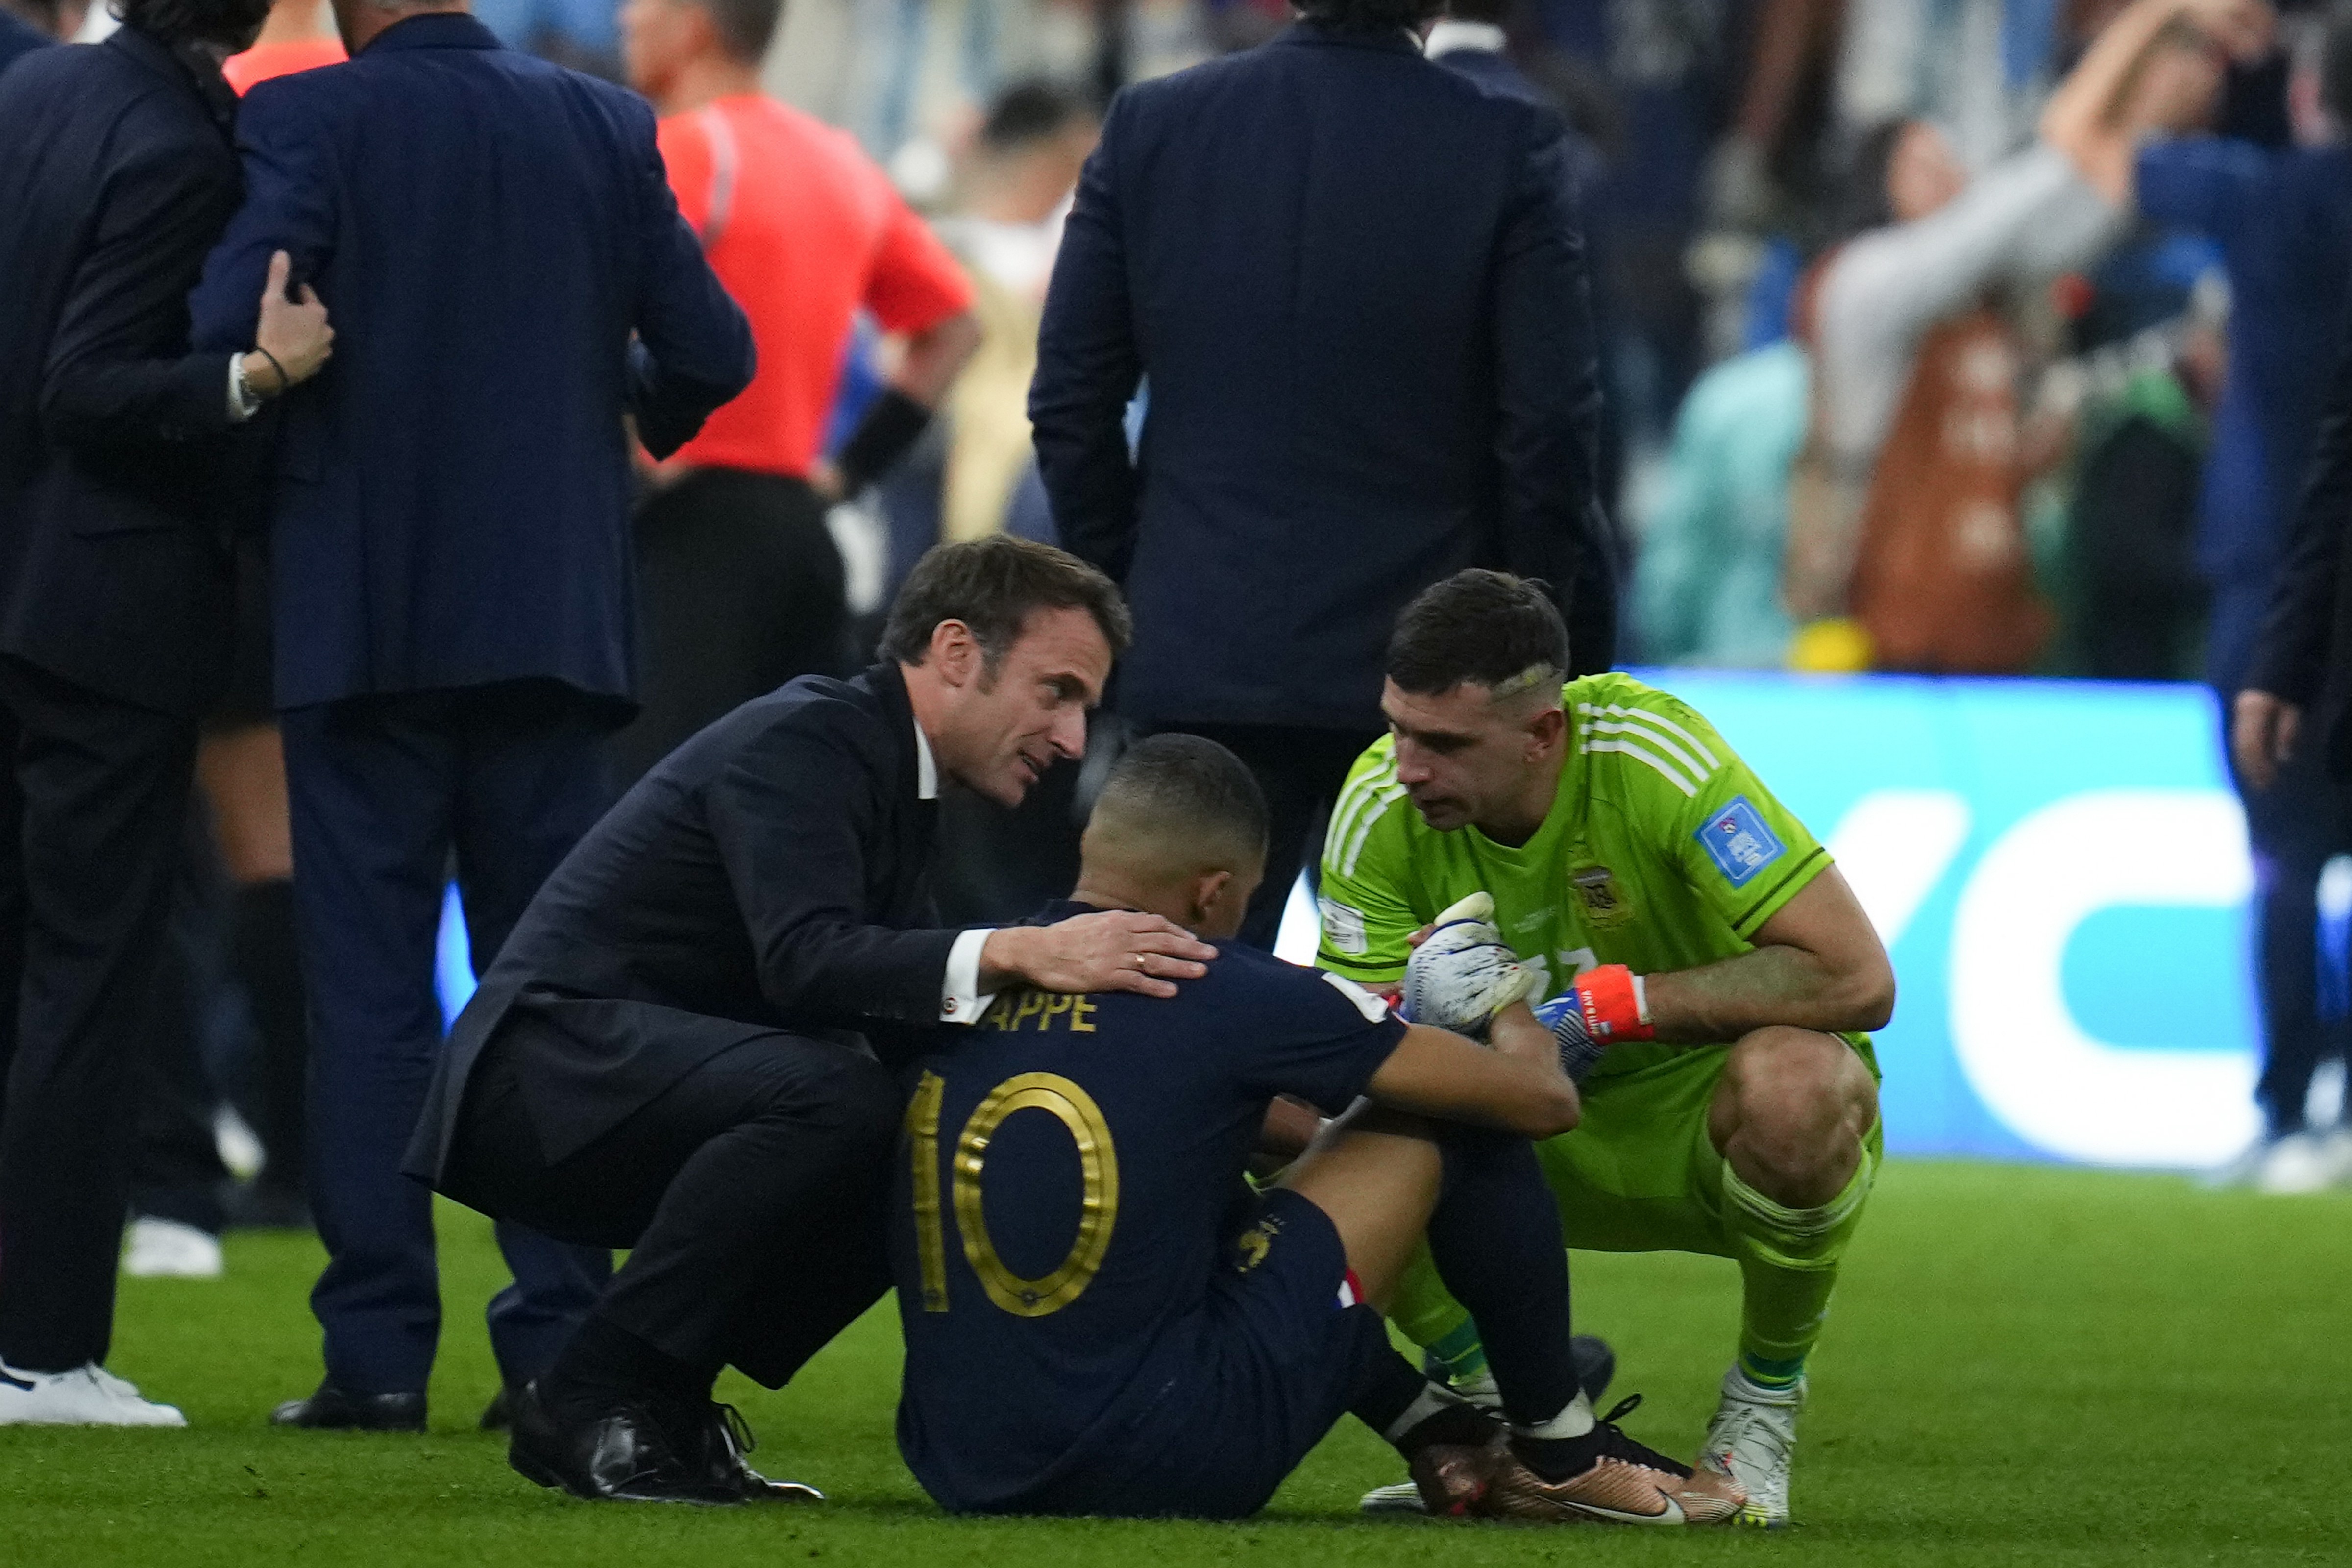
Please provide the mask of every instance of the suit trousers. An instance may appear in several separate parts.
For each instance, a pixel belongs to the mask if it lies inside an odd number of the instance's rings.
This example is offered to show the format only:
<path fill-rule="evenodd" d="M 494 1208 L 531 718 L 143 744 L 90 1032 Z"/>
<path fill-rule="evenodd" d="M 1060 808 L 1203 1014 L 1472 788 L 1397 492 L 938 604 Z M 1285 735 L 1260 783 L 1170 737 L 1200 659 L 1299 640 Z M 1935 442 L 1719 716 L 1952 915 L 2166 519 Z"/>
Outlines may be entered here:
<path fill-rule="evenodd" d="M 2348 1021 L 2323 1019 L 2319 1006 L 2317 889 L 2322 870 L 2332 857 L 2352 848 L 2344 788 L 2328 775 L 2323 747 L 2305 740 L 2267 790 L 2249 790 L 2236 777 L 2234 759 L 2229 764 L 2244 809 L 2256 876 L 2254 905 L 2256 975 L 2263 1034 L 2263 1063 L 2254 1095 L 2270 1138 L 2304 1131 L 2310 1089 L 2319 1063 L 2346 1053 Z M 2222 751 L 2230 758 L 2228 729 L 2233 693 L 2221 693 Z"/>
<path fill-rule="evenodd" d="M 551 681 L 357 698 L 288 710 L 283 726 L 294 854 L 297 924 L 311 1019 L 307 1137 L 308 1194 L 330 1260 L 312 1293 L 329 1380 L 352 1394 L 422 1391 L 426 1385 L 441 1324 L 430 1194 L 399 1172 L 442 1043 L 445 1026 L 435 986 L 436 940 L 446 882 L 453 862 L 477 973 L 485 971 L 541 884 L 608 804 L 604 751 L 611 709 Z M 493 1350 L 509 1384 L 528 1382 L 549 1364 L 610 1273 L 601 1250 L 563 1246 L 518 1227 L 501 1226 L 498 1239 L 516 1281 L 491 1301 L 488 1315 Z"/>
<path fill-rule="evenodd" d="M 612 741 L 622 784 L 633 783 L 677 745 L 735 708 L 803 674 L 841 675 L 856 668 L 849 643 L 844 564 L 826 524 L 826 504 L 800 479 L 716 468 L 696 470 L 653 491 L 639 507 L 634 523 L 643 615 L 641 710 Z"/>
<path fill-rule="evenodd" d="M 627 1119 L 567 1157 L 547 1161 L 530 1116 L 530 1056 L 541 1047 L 576 1051 L 548 1021 L 517 1011 L 491 1037 L 470 1075 L 445 1187 L 487 1213 L 583 1244 L 634 1248 L 595 1314 L 700 1373 L 731 1363 L 765 1386 L 780 1386 L 890 1286 L 885 1217 L 902 1102 L 889 1074 L 867 1054 L 842 1044 L 780 1032 L 757 1035 L 699 1061 Z"/>
<path fill-rule="evenodd" d="M 1269 814 L 1269 839 L 1265 878 L 1253 898 L 1238 940 L 1270 952 L 1275 945 L 1289 893 L 1303 868 L 1312 883 L 1319 880 L 1320 837 L 1347 774 L 1361 753 L 1380 737 L 1380 730 L 1339 730 L 1310 726 L 1175 722 L 1156 726 L 1215 741 L 1235 753 L 1256 779 L 1265 797 Z"/>
<path fill-rule="evenodd" d="M 107 1359 L 144 1039 L 151 1018 L 192 780 L 195 722 L 105 697 L 13 658 L 0 655 L 0 743 L 10 764 L 0 771 L 0 1360 L 21 1370 L 57 1371 Z"/>

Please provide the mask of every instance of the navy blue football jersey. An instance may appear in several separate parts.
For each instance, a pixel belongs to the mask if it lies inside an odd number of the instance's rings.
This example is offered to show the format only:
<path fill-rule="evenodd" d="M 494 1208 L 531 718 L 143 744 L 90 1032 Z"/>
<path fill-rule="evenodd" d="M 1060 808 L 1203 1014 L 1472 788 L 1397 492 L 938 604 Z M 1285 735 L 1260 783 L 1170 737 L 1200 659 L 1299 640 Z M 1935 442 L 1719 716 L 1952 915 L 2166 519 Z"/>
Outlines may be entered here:
<path fill-rule="evenodd" d="M 1070 1468 L 1123 1445 L 1164 1401 L 1181 1401 L 1201 1314 L 1271 1096 L 1291 1093 L 1336 1113 L 1353 1100 L 1400 1041 L 1405 1026 L 1352 983 L 1228 943 L 1205 975 L 1166 1000 L 1117 993 L 1076 997 L 1022 991 L 999 996 L 982 1023 L 923 1062 L 911 1097 L 893 1208 L 891 1245 L 907 1354 L 898 1432 L 904 1459 L 932 1498 L 952 1510 L 1007 1509 L 1049 1492 Z M 1045 918 L 1087 912 L 1084 905 L 1058 904 Z"/>

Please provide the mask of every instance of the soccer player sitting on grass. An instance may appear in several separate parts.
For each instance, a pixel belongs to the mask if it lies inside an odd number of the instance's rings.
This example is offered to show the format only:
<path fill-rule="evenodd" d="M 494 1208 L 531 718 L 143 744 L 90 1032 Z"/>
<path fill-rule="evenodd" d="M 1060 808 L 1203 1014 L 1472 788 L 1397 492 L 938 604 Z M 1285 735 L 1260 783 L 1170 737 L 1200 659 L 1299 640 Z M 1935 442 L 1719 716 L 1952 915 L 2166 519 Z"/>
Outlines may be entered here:
<path fill-rule="evenodd" d="M 1728 1519 L 1743 1500 L 1736 1486 L 1640 1447 L 1593 1414 L 1570 1356 L 1568 1278 L 1552 1204 L 1528 1140 L 1572 1128 L 1579 1104 L 1554 1036 L 1518 1000 L 1525 978 L 1490 951 L 1433 952 L 1415 973 L 1434 1005 L 1492 1019 L 1493 1049 L 1402 1019 L 1352 984 L 1232 944 L 1177 996 L 1000 994 L 980 1026 L 926 1059 L 911 1097 L 890 1242 L 907 1354 L 898 1435 L 907 1463 L 932 1498 L 952 1511 L 1239 1518 L 1258 1510 L 1342 1413 L 1352 1412 L 1398 1447 L 1432 1512 L 1675 1524 Z M 1153 911 L 1218 942 L 1233 936 L 1264 873 L 1267 809 L 1251 773 L 1214 742 L 1171 733 L 1142 742 L 1114 768 L 1085 836 L 1080 881 L 1066 909 Z M 1427 1229 L 1438 1270 L 1479 1312 L 1508 1428 L 1428 1380 L 1391 1347 L 1380 1315 Z M 1335 1111 L 1369 1094 L 1374 1105 L 1328 1129 L 1273 1191 L 1252 1194 L 1243 1178 L 1272 1097 L 1287 1093 Z"/>
<path fill-rule="evenodd" d="M 1333 812 L 1322 862 L 1320 964 L 1370 987 L 1403 980 L 1417 934 L 1474 894 L 1491 894 L 1492 923 L 1453 921 L 1428 942 L 1463 949 L 1499 942 L 1531 973 L 1568 1055 L 1586 1064 L 1580 1127 L 1537 1145 L 1569 1246 L 1612 1251 L 1678 1250 L 1733 1258 L 1745 1284 L 1739 1347 L 1696 1464 L 1745 1489 L 1742 1523 L 1787 1523 L 1790 1465 L 1806 1367 L 1880 1158 L 1875 1061 L 1866 1034 L 1891 1016 L 1894 979 L 1880 941 L 1826 852 L 1695 710 L 1620 673 L 1562 682 L 1568 653 L 1561 619 L 1538 585 L 1497 573 L 1468 570 L 1429 588 L 1402 614 L 1388 652 L 1383 705 L 1392 731 L 1360 759 Z M 1424 1258 L 1399 1286 L 1393 1316 L 1466 1393 L 1482 1382 L 1481 1309 L 1450 1296 Z M 1366 1509 L 1415 1506 L 1415 1494 L 1398 1487 L 1368 1496 Z"/>

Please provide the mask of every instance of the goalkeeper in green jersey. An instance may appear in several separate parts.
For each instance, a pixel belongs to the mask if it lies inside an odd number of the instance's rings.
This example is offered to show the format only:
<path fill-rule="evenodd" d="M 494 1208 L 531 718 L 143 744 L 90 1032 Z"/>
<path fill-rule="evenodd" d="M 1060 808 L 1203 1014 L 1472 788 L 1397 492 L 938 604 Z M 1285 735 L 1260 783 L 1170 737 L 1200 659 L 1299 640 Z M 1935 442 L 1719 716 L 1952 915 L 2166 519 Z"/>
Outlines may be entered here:
<path fill-rule="evenodd" d="M 1320 966 L 1374 988 L 1395 988 L 1466 940 L 1503 967 L 1528 971 L 1494 996 L 1543 998 L 1570 1068 L 1585 1069 L 1582 1126 L 1538 1145 L 1569 1247 L 1620 1251 L 1679 1250 L 1734 1258 L 1745 1283 L 1738 1350 L 1697 1460 L 1746 1488 L 1749 1524 L 1787 1522 L 1790 1464 L 1806 1365 L 1881 1155 L 1876 1065 L 1866 1034 L 1890 1016 L 1895 980 L 1881 942 L 1830 856 L 1697 713 L 1668 694 L 1617 673 L 1563 682 L 1568 650 L 1561 619 L 1539 586 L 1495 572 L 1467 571 L 1426 590 L 1402 615 L 1388 651 L 1383 705 L 1391 731 L 1358 761 L 1332 814 L 1322 862 Z M 1425 1258 L 1399 1294 L 1394 1320 L 1468 1392 L 1484 1380 L 1476 1325 L 1444 1292 Z M 1492 895 L 1491 926 L 1452 923 L 1414 953 L 1423 930 L 1479 892 Z M 1458 975 L 1421 994 L 1460 996 Z"/>

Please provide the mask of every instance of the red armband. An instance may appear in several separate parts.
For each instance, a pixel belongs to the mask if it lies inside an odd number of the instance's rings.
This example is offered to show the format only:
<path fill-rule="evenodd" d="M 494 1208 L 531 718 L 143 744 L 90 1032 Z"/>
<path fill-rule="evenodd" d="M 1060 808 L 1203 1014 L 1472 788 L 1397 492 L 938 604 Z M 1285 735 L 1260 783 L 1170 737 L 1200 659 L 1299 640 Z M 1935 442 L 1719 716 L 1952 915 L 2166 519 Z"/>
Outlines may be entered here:
<path fill-rule="evenodd" d="M 1643 978 L 1622 964 L 1610 964 L 1588 971 L 1577 977 L 1575 988 L 1587 1033 L 1595 1043 L 1605 1044 L 1654 1039 L 1654 1031 L 1649 1020 Z"/>

